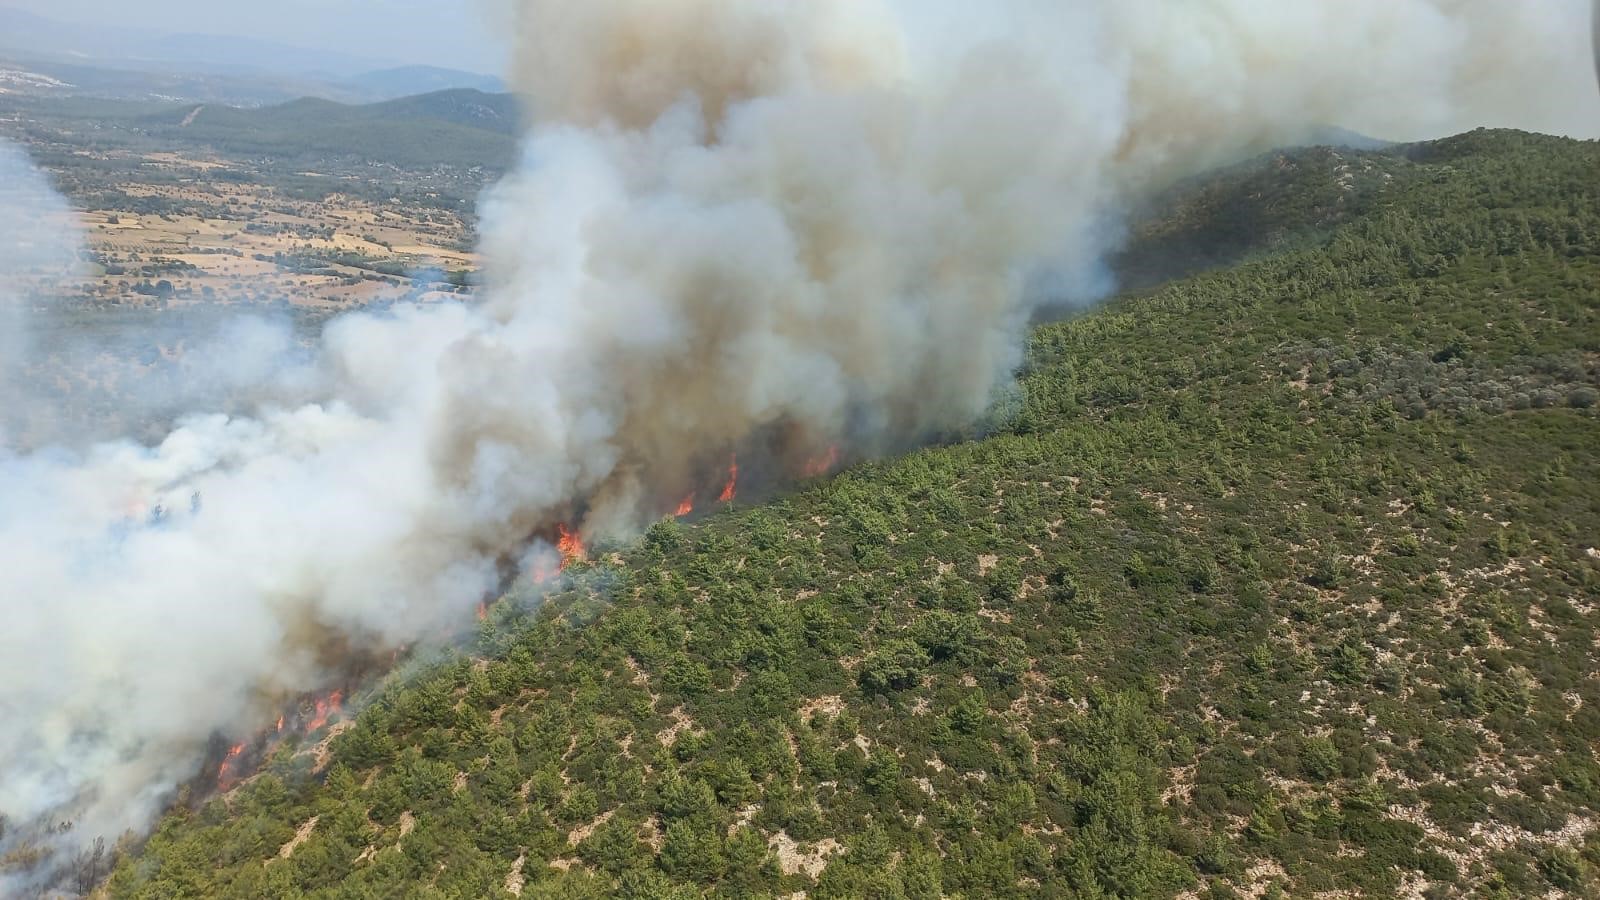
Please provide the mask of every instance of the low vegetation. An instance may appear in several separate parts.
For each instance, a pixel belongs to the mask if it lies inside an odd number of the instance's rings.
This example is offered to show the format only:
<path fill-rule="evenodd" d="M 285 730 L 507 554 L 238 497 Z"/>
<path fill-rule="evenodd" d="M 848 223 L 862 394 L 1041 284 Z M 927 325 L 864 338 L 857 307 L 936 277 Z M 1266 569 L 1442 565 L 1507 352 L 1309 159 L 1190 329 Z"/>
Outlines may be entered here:
<path fill-rule="evenodd" d="M 334 195 L 470 217 L 479 194 L 512 164 L 523 114 L 512 96 L 468 90 L 449 90 L 367 105 L 349 105 L 308 98 L 270 107 L 240 108 L 210 104 L 39 97 L 0 94 L 0 136 L 27 146 L 36 160 L 52 170 L 64 191 L 83 208 L 153 215 L 206 215 L 229 212 L 219 197 L 194 185 L 267 187 L 294 201 L 322 201 Z"/>
<path fill-rule="evenodd" d="M 635 546 L 606 549 L 534 609 L 515 593 L 491 608 L 473 646 L 427 670 L 378 684 L 319 760 L 320 731 L 279 749 L 260 774 L 225 795 L 176 808 L 141 847 L 129 846 L 105 888 L 110 897 L 764 897 L 857 898 L 1181 896 L 1594 896 L 1600 856 L 1600 549 L 1600 183 L 1597 145 L 1502 132 L 1374 153 L 1310 151 L 1286 157 L 1295 174 L 1270 198 L 1290 239 L 1196 255 L 1185 271 L 1220 265 L 1037 331 L 1017 395 L 999 408 L 986 435 L 855 468 L 758 508 L 731 508 L 692 524 L 662 521 Z M 1216 220 L 1250 206 L 1225 185 L 1264 177 L 1249 167 L 1186 197 L 1185 215 Z M 1171 243 L 1186 225 L 1154 222 L 1145 237 Z"/>

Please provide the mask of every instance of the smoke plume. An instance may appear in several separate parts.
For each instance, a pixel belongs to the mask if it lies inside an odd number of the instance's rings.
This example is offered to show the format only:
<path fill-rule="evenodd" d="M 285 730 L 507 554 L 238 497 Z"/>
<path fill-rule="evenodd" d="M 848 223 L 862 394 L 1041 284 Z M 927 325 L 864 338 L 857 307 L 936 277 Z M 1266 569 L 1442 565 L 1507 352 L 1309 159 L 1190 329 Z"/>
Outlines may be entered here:
<path fill-rule="evenodd" d="M 1600 82 L 1600 0 L 1595 0 L 1592 15 L 1592 27 L 1593 33 L 1592 44 L 1597 82 Z"/>
<path fill-rule="evenodd" d="M 18 418 L 16 411 L 33 405 L 24 382 L 26 363 L 32 349 L 32 313 L 41 287 L 76 271 L 82 249 L 71 210 L 20 150 L 0 143 L 0 243 L 0 447 L 12 441 L 7 422 Z"/>
<path fill-rule="evenodd" d="M 1600 103 L 1590 82 L 1585 0 L 1346 0 L 1342 2 L 1042 0 L 520 0 L 507 11 L 518 54 L 514 81 L 535 115 L 518 168 L 483 201 L 488 284 L 480 302 L 351 315 L 328 327 L 312 362 L 293 366 L 292 389 L 276 388 L 230 414 L 197 405 L 162 439 L 0 452 L 0 722 L 0 810 L 13 826 L 5 840 L 77 841 L 144 825 L 217 747 L 258 734 L 288 699 L 326 688 L 347 652 L 384 653 L 457 628 L 513 562 L 546 553 L 561 524 L 588 539 L 624 538 L 660 516 L 732 494 L 731 458 L 744 479 L 799 477 L 844 450 L 866 456 L 962 426 L 981 414 L 1017 367 L 1025 324 L 1039 302 L 1094 300 L 1111 286 L 1103 264 L 1128 205 L 1184 175 L 1336 125 L 1403 140 L 1489 123 L 1588 135 L 1600 128 Z M 63 821 L 75 828 L 48 840 L 29 827 Z"/>

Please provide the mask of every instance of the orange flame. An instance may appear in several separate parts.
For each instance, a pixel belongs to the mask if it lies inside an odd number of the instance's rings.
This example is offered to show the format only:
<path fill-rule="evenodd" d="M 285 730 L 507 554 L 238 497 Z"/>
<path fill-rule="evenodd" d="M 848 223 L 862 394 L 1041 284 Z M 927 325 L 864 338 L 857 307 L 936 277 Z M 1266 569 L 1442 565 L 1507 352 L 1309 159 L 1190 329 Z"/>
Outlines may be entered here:
<path fill-rule="evenodd" d="M 694 510 L 694 496 L 692 493 L 680 503 L 674 515 L 675 517 L 680 518 L 690 515 Z"/>
<path fill-rule="evenodd" d="M 485 600 L 479 602 L 476 613 L 478 621 L 486 621 L 488 617 L 488 602 Z"/>
<path fill-rule="evenodd" d="M 736 454 L 731 460 L 726 484 L 719 497 L 719 502 L 724 503 L 732 502 L 736 498 L 738 475 L 739 471 Z"/>
<path fill-rule="evenodd" d="M 561 566 L 563 570 L 572 563 L 582 561 L 586 558 L 586 549 L 580 536 L 565 524 L 559 524 L 558 529 L 559 538 L 556 546 L 561 557 Z"/>
<path fill-rule="evenodd" d="M 283 731 L 285 723 L 285 719 L 283 715 L 280 715 L 277 720 L 275 731 L 279 733 Z"/>
<path fill-rule="evenodd" d="M 824 453 L 807 460 L 803 467 L 802 471 L 804 478 L 817 478 L 829 474 L 839 463 L 840 451 L 837 445 L 833 445 Z"/>
<path fill-rule="evenodd" d="M 342 706 L 342 691 L 336 689 L 324 698 L 317 698 L 314 704 L 314 713 L 312 717 L 307 723 L 305 731 L 309 733 L 318 730 L 327 724 L 330 717 L 340 711 Z"/>
<path fill-rule="evenodd" d="M 559 567 L 553 571 L 549 569 L 541 562 L 536 562 L 533 566 L 530 577 L 535 584 L 541 585 L 547 582 L 556 576 L 559 572 Z"/>
<path fill-rule="evenodd" d="M 242 742 L 232 746 L 219 767 L 217 779 L 219 790 L 226 791 L 231 789 L 237 782 L 237 776 L 233 769 L 235 764 L 245 751 L 245 746 Z"/>
<path fill-rule="evenodd" d="M 529 576 L 535 584 L 543 584 L 551 580 L 573 563 L 586 559 L 586 549 L 581 537 L 563 523 L 557 525 L 558 535 L 555 547 L 560 557 L 554 570 L 549 569 L 543 561 L 535 561 Z"/>

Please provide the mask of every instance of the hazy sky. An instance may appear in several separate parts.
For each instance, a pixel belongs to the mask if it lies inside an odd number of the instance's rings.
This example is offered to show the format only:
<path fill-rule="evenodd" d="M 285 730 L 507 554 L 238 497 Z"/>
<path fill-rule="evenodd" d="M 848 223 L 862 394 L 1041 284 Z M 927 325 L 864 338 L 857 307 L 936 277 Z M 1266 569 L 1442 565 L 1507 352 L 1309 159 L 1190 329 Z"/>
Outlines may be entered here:
<path fill-rule="evenodd" d="M 429 63 L 498 75 L 505 55 L 486 23 L 486 0 L 274 0 L 262 2 L 239 0 L 0 0 L 0 6 L 17 8 L 61 21 L 116 26 L 136 26 L 154 31 L 243 35 L 314 49 L 327 49 L 407 63 Z"/>

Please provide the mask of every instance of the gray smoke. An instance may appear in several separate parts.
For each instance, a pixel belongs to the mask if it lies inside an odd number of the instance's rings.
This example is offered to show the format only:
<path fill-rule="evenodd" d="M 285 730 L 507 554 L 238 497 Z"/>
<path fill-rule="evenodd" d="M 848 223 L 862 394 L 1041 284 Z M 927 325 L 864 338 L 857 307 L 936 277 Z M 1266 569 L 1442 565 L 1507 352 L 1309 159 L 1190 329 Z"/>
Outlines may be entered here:
<path fill-rule="evenodd" d="M 1008 383 L 1036 303 L 1099 296 L 1123 209 L 1178 177 L 1336 125 L 1400 140 L 1490 123 L 1593 135 L 1600 103 L 1589 81 L 1584 0 L 1352 0 L 1336 3 L 991 0 L 521 0 L 506 11 L 517 48 L 516 83 L 537 114 L 518 168 L 483 203 L 490 282 L 482 302 L 349 316 L 329 327 L 315 360 L 246 416 L 195 412 L 154 445 L 114 440 L 71 451 L 0 454 L 0 587 L 8 623 L 0 642 L 0 809 L 13 823 L 76 822 L 62 843 L 143 825 L 200 765 L 216 736 L 244 741 L 276 716 L 284 699 L 324 687 L 341 663 L 333 647 L 383 652 L 459 626 L 512 560 L 544 555 L 555 523 L 573 523 L 588 539 L 626 538 L 692 493 L 712 501 L 732 453 L 750 470 L 797 474 L 835 445 L 866 455 L 972 422 Z"/>

